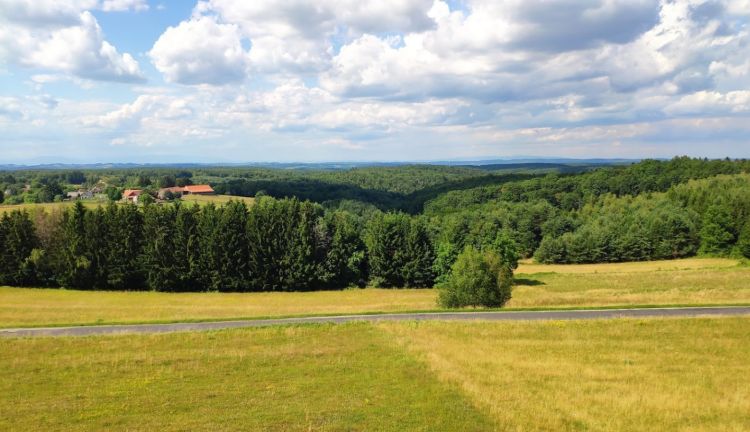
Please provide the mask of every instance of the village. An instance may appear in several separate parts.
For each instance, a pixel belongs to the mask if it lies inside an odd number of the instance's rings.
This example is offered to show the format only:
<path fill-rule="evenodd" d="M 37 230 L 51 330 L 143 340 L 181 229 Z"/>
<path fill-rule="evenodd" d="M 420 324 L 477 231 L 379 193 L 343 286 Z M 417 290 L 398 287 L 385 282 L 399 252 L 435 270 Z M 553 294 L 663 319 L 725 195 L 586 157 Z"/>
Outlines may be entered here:
<path fill-rule="evenodd" d="M 191 185 L 162 188 L 156 192 L 156 199 L 160 201 L 169 201 L 180 198 L 184 195 L 214 195 L 215 192 L 211 186 L 206 184 L 200 185 Z M 139 202 L 144 193 L 149 195 L 151 194 L 142 189 L 125 189 L 122 194 L 122 200 L 136 204 Z"/>

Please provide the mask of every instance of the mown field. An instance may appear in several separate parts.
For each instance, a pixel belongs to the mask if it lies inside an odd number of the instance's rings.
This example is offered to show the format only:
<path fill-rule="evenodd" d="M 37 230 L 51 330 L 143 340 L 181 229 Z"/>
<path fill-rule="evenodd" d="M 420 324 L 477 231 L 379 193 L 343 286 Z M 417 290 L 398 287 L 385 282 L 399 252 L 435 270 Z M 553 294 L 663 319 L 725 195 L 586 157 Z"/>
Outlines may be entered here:
<path fill-rule="evenodd" d="M 0 204 L 0 215 L 15 210 L 25 210 L 31 212 L 41 210 L 49 212 L 55 210 L 62 209 L 66 209 L 73 206 L 74 201 L 62 201 L 64 202 L 42 203 L 29 203 L 10 205 Z M 182 203 L 195 203 L 201 205 L 212 203 L 219 205 L 225 204 L 231 200 L 245 202 L 248 206 L 254 204 L 254 198 L 225 195 L 187 195 L 182 198 Z M 107 201 L 89 200 L 80 200 L 87 208 L 94 209 L 100 206 L 107 205 Z"/>
<path fill-rule="evenodd" d="M 142 322 L 225 319 L 304 315 L 420 311 L 437 309 L 437 290 L 394 289 L 353 289 L 341 291 L 300 292 L 292 293 L 168 293 L 146 292 L 100 292 L 0 287 L 0 327 Z M 750 304 L 750 268 L 734 260 L 697 258 L 663 262 L 560 266 L 523 263 L 518 269 L 512 298 L 506 308 L 623 307 L 642 305 L 695 305 Z"/>
<path fill-rule="evenodd" d="M 380 430 L 476 430 L 741 431 L 750 429 L 750 319 L 746 318 L 673 319 L 497 323 L 430 322 L 296 326 L 197 333 L 66 338 L 0 339 L 0 430 Z"/>

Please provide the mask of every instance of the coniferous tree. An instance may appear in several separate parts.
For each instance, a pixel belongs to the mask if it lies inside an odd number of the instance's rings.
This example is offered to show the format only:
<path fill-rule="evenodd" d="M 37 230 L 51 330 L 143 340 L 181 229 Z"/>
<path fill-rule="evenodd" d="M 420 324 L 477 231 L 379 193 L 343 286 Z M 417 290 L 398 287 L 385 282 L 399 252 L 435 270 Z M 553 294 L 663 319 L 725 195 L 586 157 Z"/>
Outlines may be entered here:
<path fill-rule="evenodd" d="M 86 218 L 87 210 L 79 200 L 68 213 L 63 216 L 63 235 L 64 239 L 60 263 L 62 268 L 58 272 L 58 281 L 61 286 L 70 288 L 83 289 L 91 289 L 93 280 L 91 272 L 91 260 L 88 249 L 88 242 L 86 236 Z"/>
<path fill-rule="evenodd" d="M 366 238 L 370 263 L 370 272 L 374 285 L 385 287 L 404 287 L 403 272 L 407 257 L 406 252 L 407 238 L 410 227 L 408 216 L 400 213 L 388 213 L 377 216 L 368 222 Z"/>
<path fill-rule="evenodd" d="M 201 269 L 200 243 L 198 225 L 198 216 L 199 210 L 197 206 L 180 206 L 177 207 L 177 212 L 175 224 L 174 253 L 174 260 L 177 268 L 180 281 L 179 288 L 182 291 L 201 291 L 206 289 L 202 286 Z"/>
<path fill-rule="evenodd" d="M 112 204 L 107 209 L 107 217 L 110 228 L 109 237 L 110 241 L 108 262 L 110 267 L 108 274 L 108 284 L 111 289 L 120 290 L 137 290 L 145 288 L 145 279 L 142 258 L 144 238 L 143 225 L 143 215 L 136 205 L 130 204 L 119 206 Z"/>
<path fill-rule="evenodd" d="M 248 217 L 247 205 L 240 201 L 230 201 L 223 209 L 219 218 L 215 234 L 215 241 L 219 245 L 217 261 L 217 290 L 222 291 L 247 291 L 250 287 L 250 277 L 248 261 L 248 243 L 246 230 Z"/>
<path fill-rule="evenodd" d="M 249 248 L 249 271 L 251 276 L 253 289 L 263 291 L 274 291 L 286 289 L 281 282 L 283 275 L 282 263 L 285 257 L 288 239 L 291 234 L 291 227 L 289 209 L 295 201 L 291 200 L 278 200 L 268 197 L 260 197 L 250 209 L 247 227 L 247 236 Z"/>
<path fill-rule="evenodd" d="M 316 226 L 323 209 L 309 202 L 300 202 L 296 199 L 281 201 L 281 205 L 287 207 L 285 212 L 286 216 L 287 230 L 289 234 L 285 240 L 284 256 L 281 263 L 281 275 L 280 285 L 282 290 L 308 290 L 314 288 L 320 273 L 319 263 L 316 257 Z"/>
<path fill-rule="evenodd" d="M 222 209 L 217 207 L 212 203 L 207 204 L 209 205 L 204 206 L 198 214 L 197 228 L 198 246 L 199 251 L 198 256 L 198 264 L 199 272 L 198 276 L 199 286 L 207 290 L 218 291 L 219 287 L 218 265 L 219 253 L 222 247 L 217 241 L 217 230 Z"/>
<path fill-rule="evenodd" d="M 367 282 L 367 257 L 366 248 L 360 236 L 353 216 L 346 212 L 334 212 L 330 217 L 330 221 L 326 227 L 330 232 L 331 241 L 325 261 L 325 267 L 328 278 L 328 286 L 334 288 L 341 288 L 353 285 L 364 287 Z"/>
<path fill-rule="evenodd" d="M 38 247 L 38 243 L 33 224 L 28 213 L 24 211 L 15 210 L 2 216 L 0 232 L 0 239 L 3 248 L 0 275 L 3 279 L 2 283 L 10 285 L 26 285 L 35 283 L 34 272 L 27 269 L 27 261 L 31 256 L 34 249 Z"/>
<path fill-rule="evenodd" d="M 174 259 L 175 217 L 175 208 L 171 206 L 164 207 L 150 205 L 144 207 L 144 237 L 143 260 L 147 282 L 150 289 L 160 291 L 176 291 L 179 287 L 179 279 L 178 270 Z"/>
<path fill-rule="evenodd" d="M 102 207 L 98 207 L 94 210 L 86 212 L 84 219 L 85 227 L 85 237 L 87 254 L 90 258 L 90 266 L 89 271 L 91 278 L 91 284 L 90 288 L 102 290 L 109 288 L 108 283 L 110 266 L 109 263 L 109 258 L 111 254 L 111 249 L 117 247 L 110 237 L 108 215 Z"/>
<path fill-rule="evenodd" d="M 435 261 L 435 253 L 426 228 L 423 222 L 418 219 L 413 219 L 410 224 L 408 233 L 406 238 L 405 253 L 406 255 L 403 270 L 403 279 L 405 286 L 417 288 L 421 288 L 432 287 L 435 278 L 433 268 Z"/>

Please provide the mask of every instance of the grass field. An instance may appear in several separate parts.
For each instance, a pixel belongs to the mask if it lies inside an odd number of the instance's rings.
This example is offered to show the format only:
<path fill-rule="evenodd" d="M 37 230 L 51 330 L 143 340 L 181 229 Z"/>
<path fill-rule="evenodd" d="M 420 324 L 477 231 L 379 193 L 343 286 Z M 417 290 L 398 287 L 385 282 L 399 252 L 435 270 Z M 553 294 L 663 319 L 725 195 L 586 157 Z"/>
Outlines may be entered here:
<path fill-rule="evenodd" d="M 12 205 L 8 205 L 4 204 L 0 205 L 0 215 L 15 210 L 25 210 L 31 212 L 41 210 L 49 212 L 58 209 L 65 209 L 73 206 L 74 202 L 72 201 L 62 201 L 64 202 L 44 203 L 36 203 L 28 204 L 28 203 Z M 90 200 L 81 201 L 86 207 L 92 209 L 102 205 L 106 205 L 107 202 Z"/>
<path fill-rule="evenodd" d="M 246 197 L 223 195 L 185 195 L 180 199 L 185 203 L 196 203 L 200 205 L 204 205 L 209 203 L 213 203 L 217 205 L 225 204 L 231 200 L 238 201 L 242 201 L 249 206 L 253 204 L 255 199 L 250 197 Z"/>
<path fill-rule="evenodd" d="M 377 312 L 399 312 L 437 309 L 436 290 L 393 290 L 375 289 L 289 293 L 179 293 L 135 292 L 100 292 L 48 289 L 33 289 L 0 287 L 0 327 L 222 319 L 321 314 L 343 314 Z M 506 308 L 538 308 L 688 304 L 695 305 L 718 304 L 750 304 L 750 267 L 740 266 L 733 260 L 691 259 L 672 262 L 625 264 L 604 264 L 597 274 L 583 268 L 577 274 L 575 266 L 564 266 L 567 273 L 542 272 L 529 274 L 528 269 L 541 270 L 543 266 L 520 265 L 512 298 Z M 655 266 L 663 270 L 643 270 Z M 553 270 L 561 266 L 548 266 Z"/>
<path fill-rule="evenodd" d="M 254 203 L 254 198 L 224 195 L 186 195 L 181 199 L 185 203 L 196 203 L 200 205 L 204 205 L 208 203 L 213 203 L 217 205 L 222 205 L 232 200 L 245 202 L 249 206 Z M 0 215 L 15 210 L 23 210 L 30 211 L 43 210 L 48 212 L 57 209 L 65 209 L 74 205 L 75 201 L 62 201 L 64 202 L 23 204 L 11 205 L 0 205 Z M 88 208 L 93 209 L 99 206 L 107 205 L 107 201 L 87 200 L 80 201 Z"/>
<path fill-rule="evenodd" d="M 0 340 L 0 367 L 4 371 L 0 386 L 0 430 L 108 430 L 150 431 L 157 430 L 393 430 L 490 430 L 490 419 L 471 405 L 455 387 L 435 380 L 426 366 L 392 344 L 385 335 L 366 325 L 281 327 L 257 330 L 128 337 L 106 337 L 75 339 L 46 339 Z"/>
<path fill-rule="evenodd" d="M 496 421 L 498 430 L 705 431 L 750 431 L 750 318 L 721 318 L 717 319 L 677 319 L 496 323 L 443 323 L 435 322 L 379 325 L 399 340 L 404 347 L 428 364 L 441 381 L 459 386 L 477 406 L 488 411 Z"/>
<path fill-rule="evenodd" d="M 505 323 L 401 323 L 292 326 L 196 333 L 68 338 L 0 339 L 0 430 L 446 430 L 579 430 L 742 431 L 750 428 L 750 318 L 715 318 Z"/>

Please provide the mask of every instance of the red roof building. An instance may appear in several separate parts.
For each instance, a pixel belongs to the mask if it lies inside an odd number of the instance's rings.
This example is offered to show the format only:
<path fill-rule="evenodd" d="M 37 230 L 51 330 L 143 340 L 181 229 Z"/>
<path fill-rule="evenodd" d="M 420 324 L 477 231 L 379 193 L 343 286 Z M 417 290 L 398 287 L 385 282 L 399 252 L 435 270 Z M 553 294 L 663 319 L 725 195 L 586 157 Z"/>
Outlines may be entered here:
<path fill-rule="evenodd" d="M 194 194 L 211 195 L 215 193 L 215 192 L 210 185 L 188 185 L 183 188 L 183 194 Z"/>
<path fill-rule="evenodd" d="M 125 200 L 130 201 L 134 203 L 138 203 L 138 197 L 142 194 L 143 190 L 133 189 L 126 189 L 123 193 L 122 198 Z"/>

